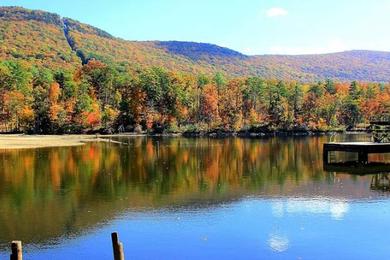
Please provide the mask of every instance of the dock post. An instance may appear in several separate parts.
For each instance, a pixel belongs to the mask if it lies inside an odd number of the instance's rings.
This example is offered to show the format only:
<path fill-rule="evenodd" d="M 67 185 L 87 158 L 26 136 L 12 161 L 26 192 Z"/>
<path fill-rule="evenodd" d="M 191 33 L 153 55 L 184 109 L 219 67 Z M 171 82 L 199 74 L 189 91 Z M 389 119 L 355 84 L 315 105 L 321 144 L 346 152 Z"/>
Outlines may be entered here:
<path fill-rule="evenodd" d="M 358 159 L 359 163 L 367 164 L 368 162 L 368 153 L 364 151 L 360 151 L 358 154 Z"/>
<path fill-rule="evenodd" d="M 123 244 L 119 241 L 118 234 L 117 232 L 113 232 L 111 235 L 113 248 L 114 260 L 123 260 L 125 259 L 124 256 Z"/>
<path fill-rule="evenodd" d="M 329 151 L 326 145 L 327 144 L 324 144 L 323 149 L 323 160 L 324 164 L 328 164 L 328 160 L 329 156 L 328 157 Z"/>
<path fill-rule="evenodd" d="M 11 246 L 11 252 L 12 252 L 10 256 L 10 260 L 21 260 L 23 259 L 22 252 L 22 242 L 20 241 L 12 241 Z"/>

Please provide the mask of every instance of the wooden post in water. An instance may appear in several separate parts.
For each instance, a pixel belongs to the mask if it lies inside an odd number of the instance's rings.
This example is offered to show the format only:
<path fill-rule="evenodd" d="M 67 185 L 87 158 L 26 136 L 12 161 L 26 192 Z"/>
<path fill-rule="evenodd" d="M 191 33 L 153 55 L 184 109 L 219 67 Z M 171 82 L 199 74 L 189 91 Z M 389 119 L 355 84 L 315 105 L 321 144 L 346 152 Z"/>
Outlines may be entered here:
<path fill-rule="evenodd" d="M 114 260 L 123 260 L 125 259 L 124 256 L 123 244 L 119 241 L 118 234 L 117 232 L 113 232 L 111 235 L 113 248 Z"/>
<path fill-rule="evenodd" d="M 11 252 L 12 252 L 10 256 L 10 260 L 21 260 L 23 259 L 22 252 L 22 242 L 20 241 L 12 241 L 11 246 Z"/>
<path fill-rule="evenodd" d="M 327 147 L 326 146 L 325 144 L 323 147 L 323 161 L 326 165 L 327 164 L 329 163 L 328 159 L 329 161 L 329 151 Z"/>
<path fill-rule="evenodd" d="M 368 163 L 368 156 L 367 152 L 363 151 L 359 151 L 361 152 L 358 152 L 358 159 L 359 163 L 366 164 Z"/>

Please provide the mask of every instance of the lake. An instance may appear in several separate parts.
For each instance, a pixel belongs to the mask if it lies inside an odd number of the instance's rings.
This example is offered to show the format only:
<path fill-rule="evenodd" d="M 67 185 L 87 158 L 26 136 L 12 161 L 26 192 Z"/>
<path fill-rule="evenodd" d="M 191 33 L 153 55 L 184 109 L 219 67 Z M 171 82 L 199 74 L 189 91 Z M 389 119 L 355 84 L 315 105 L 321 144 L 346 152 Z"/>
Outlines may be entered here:
<path fill-rule="evenodd" d="M 112 259 L 111 232 L 118 231 L 128 259 L 332 259 L 390 259 L 390 253 L 390 182 L 386 173 L 362 175 L 357 175 L 335 170 L 330 172 L 324 171 L 322 159 L 322 143 L 329 141 L 364 141 L 370 138 L 365 135 L 339 135 L 315 137 L 283 137 L 255 139 L 233 138 L 222 139 L 166 137 L 162 138 L 140 137 L 126 137 L 114 139 L 126 144 L 108 143 L 89 143 L 84 146 L 0 151 L 0 259 L 8 259 L 10 240 L 22 240 L 25 259 Z M 336 161 L 355 160 L 357 156 L 339 153 L 331 158 Z M 370 161 L 390 162 L 390 155 L 370 155 Z"/>

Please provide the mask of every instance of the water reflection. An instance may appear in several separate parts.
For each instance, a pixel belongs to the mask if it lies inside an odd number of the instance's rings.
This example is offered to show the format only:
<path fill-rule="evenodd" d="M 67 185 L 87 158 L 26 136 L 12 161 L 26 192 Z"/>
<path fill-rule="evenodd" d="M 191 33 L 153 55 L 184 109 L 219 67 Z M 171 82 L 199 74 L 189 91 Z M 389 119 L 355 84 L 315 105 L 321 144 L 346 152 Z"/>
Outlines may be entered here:
<path fill-rule="evenodd" d="M 372 178 L 370 187 L 373 191 L 374 190 L 385 192 L 389 192 L 390 190 L 390 178 L 389 174 L 385 173 L 386 174 L 379 174 L 372 176 Z"/>
<path fill-rule="evenodd" d="M 344 216 L 348 213 L 349 208 L 349 204 L 346 200 L 321 198 L 310 199 L 292 198 L 287 200 L 284 202 L 278 201 L 272 203 L 272 211 L 273 215 L 277 218 L 281 218 L 285 216 L 285 214 L 329 214 L 333 219 L 338 220 L 342 220 Z"/>
<path fill-rule="evenodd" d="M 241 139 L 237 138 L 219 139 L 149 138 L 127 138 L 122 140 L 130 145 L 125 146 L 105 143 L 93 143 L 80 147 L 74 147 L 4 151 L 0 152 L 0 241 L 3 247 L 9 241 L 17 237 L 27 243 L 56 243 L 58 238 L 74 236 L 108 222 L 120 213 L 130 211 L 146 211 L 164 208 L 181 207 L 192 207 L 209 208 L 248 197 L 274 198 L 279 196 L 288 200 L 272 206 L 275 217 L 306 212 L 313 214 L 328 214 L 335 219 L 342 219 L 349 210 L 348 201 L 356 199 L 371 199 L 380 198 L 388 195 L 373 188 L 372 176 L 356 176 L 345 174 L 331 174 L 324 172 L 322 164 L 322 144 L 327 141 L 327 137 L 302 138 Z M 278 251 L 288 247 L 288 239 L 282 235 L 270 236 L 269 245 Z M 18 225 L 14 224 L 15 219 L 24 219 Z M 382 155 L 376 159 L 390 160 Z"/>
<path fill-rule="evenodd" d="M 286 236 L 278 234 L 270 234 L 270 237 L 268 241 L 269 247 L 273 250 L 280 253 L 285 251 L 288 250 L 289 244 L 289 240 Z"/>

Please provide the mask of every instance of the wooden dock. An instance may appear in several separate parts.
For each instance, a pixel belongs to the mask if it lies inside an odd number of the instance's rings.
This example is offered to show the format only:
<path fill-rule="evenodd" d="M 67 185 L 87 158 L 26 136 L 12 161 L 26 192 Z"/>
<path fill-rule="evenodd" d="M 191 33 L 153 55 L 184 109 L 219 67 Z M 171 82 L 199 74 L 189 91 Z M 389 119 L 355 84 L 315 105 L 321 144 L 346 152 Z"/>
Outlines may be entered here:
<path fill-rule="evenodd" d="M 353 152 L 358 154 L 358 161 L 363 164 L 368 164 L 368 154 L 373 153 L 390 153 L 390 143 L 385 143 L 363 142 L 340 142 L 338 143 L 325 143 L 323 147 L 323 159 L 325 164 L 329 164 L 329 152 L 334 151 L 349 152 Z"/>

